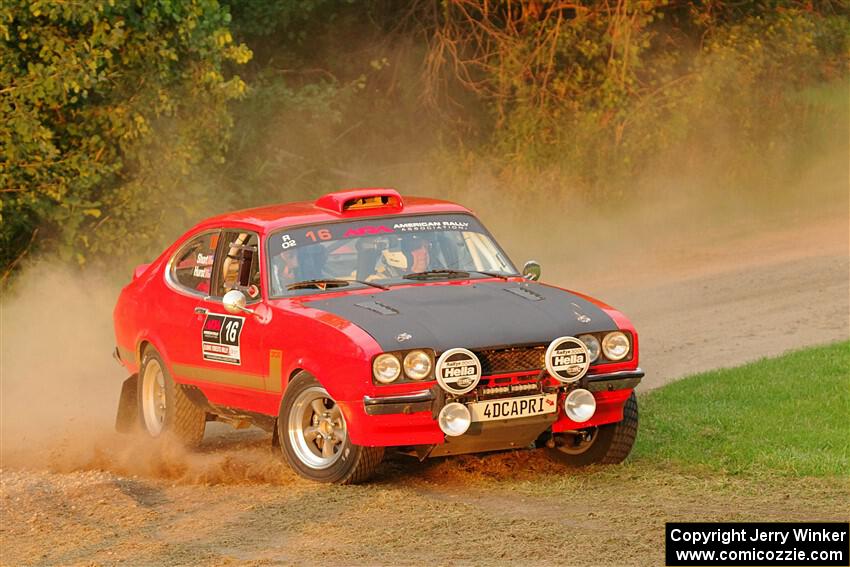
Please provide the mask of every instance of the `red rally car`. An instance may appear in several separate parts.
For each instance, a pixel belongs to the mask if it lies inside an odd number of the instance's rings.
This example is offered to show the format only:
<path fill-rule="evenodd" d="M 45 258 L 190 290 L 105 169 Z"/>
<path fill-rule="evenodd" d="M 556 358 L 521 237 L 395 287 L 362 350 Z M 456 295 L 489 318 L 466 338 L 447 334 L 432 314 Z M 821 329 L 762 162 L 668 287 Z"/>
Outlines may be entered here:
<path fill-rule="evenodd" d="M 637 433 L 638 413 L 634 389 L 644 375 L 638 366 L 638 336 L 628 318 L 597 299 L 538 282 L 540 265 L 528 261 L 521 274 L 471 211 L 451 202 L 401 196 L 392 189 L 355 189 L 328 194 L 315 201 L 245 210 L 207 219 L 191 229 L 152 263 L 138 266 L 115 306 L 116 357 L 131 375 L 123 385 L 116 426 L 123 431 L 139 425 L 151 436 L 171 435 L 190 445 L 201 442 L 207 421 L 225 421 L 237 427 L 255 425 L 273 432 L 273 443 L 297 473 L 317 481 L 348 483 L 366 480 L 377 468 L 387 447 L 423 458 L 526 447 L 537 444 L 568 464 L 619 463 L 629 454 Z"/>

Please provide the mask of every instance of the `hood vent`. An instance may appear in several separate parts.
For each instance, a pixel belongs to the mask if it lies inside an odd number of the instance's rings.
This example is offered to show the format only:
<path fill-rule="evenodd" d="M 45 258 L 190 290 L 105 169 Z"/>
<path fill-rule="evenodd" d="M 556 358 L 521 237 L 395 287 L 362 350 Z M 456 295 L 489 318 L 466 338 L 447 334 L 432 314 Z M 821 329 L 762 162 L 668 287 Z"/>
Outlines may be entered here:
<path fill-rule="evenodd" d="M 545 299 L 545 297 L 531 290 L 526 287 L 519 287 L 515 288 L 505 288 L 505 291 L 526 299 L 530 301 L 540 301 Z"/>
<path fill-rule="evenodd" d="M 391 307 L 379 302 L 375 301 L 370 302 L 356 303 L 355 306 L 368 310 L 381 315 L 395 315 L 399 314 L 399 311 Z"/>

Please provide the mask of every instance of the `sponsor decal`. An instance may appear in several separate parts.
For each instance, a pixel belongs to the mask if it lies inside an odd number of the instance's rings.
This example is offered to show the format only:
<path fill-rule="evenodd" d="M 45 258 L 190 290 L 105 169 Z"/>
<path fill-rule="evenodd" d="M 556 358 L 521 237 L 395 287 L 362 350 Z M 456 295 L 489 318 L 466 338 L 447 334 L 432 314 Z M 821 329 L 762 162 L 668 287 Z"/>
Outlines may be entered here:
<path fill-rule="evenodd" d="M 470 222 L 442 220 L 443 221 L 427 221 L 415 222 L 397 223 L 393 225 L 394 230 L 402 232 L 419 231 L 455 230 L 467 230 Z"/>
<path fill-rule="evenodd" d="M 241 333 L 245 319 L 242 317 L 211 313 L 206 316 L 202 329 L 202 347 L 203 359 L 218 362 L 237 365 L 241 365 L 240 350 Z"/>
<path fill-rule="evenodd" d="M 214 255 L 211 253 L 205 255 L 205 254 L 198 252 L 196 259 L 196 264 L 200 266 L 211 266 L 214 262 Z"/>
<path fill-rule="evenodd" d="M 394 230 L 382 225 L 380 226 L 367 226 L 356 228 L 352 228 L 345 232 L 343 238 L 357 237 L 371 235 L 376 235 L 384 233 L 391 233 L 395 232 Z"/>
<path fill-rule="evenodd" d="M 289 249 L 289 248 L 297 246 L 296 240 L 293 240 L 289 234 L 282 235 L 281 246 L 283 250 Z"/>
<path fill-rule="evenodd" d="M 546 367 L 550 375 L 562 382 L 575 382 L 584 376 L 590 365 L 590 357 L 587 348 L 582 341 L 573 337 L 560 337 L 552 342 L 547 349 L 545 357 Z"/>
<path fill-rule="evenodd" d="M 480 362 L 475 354 L 465 348 L 453 348 L 443 353 L 438 360 L 436 366 L 437 381 L 444 390 L 452 394 L 460 395 L 468 392 L 475 388 L 480 380 L 482 371 Z"/>
<path fill-rule="evenodd" d="M 194 277 L 205 279 L 209 279 L 211 276 L 211 267 L 195 266 L 192 273 Z"/>

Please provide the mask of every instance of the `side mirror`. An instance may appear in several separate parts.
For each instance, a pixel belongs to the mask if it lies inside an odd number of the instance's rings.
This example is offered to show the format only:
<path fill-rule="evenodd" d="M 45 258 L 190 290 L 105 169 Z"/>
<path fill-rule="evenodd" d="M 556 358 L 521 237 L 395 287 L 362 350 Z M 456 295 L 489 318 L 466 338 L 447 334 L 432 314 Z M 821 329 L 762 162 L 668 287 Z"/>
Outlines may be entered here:
<path fill-rule="evenodd" d="M 522 273 L 524 278 L 533 281 L 539 281 L 541 274 L 541 267 L 538 262 L 533 260 L 528 260 L 524 265 Z"/>
<path fill-rule="evenodd" d="M 246 296 L 239 290 L 234 289 L 224 294 L 222 301 L 224 309 L 228 312 L 232 314 L 248 313 L 253 314 L 255 311 L 246 307 Z"/>

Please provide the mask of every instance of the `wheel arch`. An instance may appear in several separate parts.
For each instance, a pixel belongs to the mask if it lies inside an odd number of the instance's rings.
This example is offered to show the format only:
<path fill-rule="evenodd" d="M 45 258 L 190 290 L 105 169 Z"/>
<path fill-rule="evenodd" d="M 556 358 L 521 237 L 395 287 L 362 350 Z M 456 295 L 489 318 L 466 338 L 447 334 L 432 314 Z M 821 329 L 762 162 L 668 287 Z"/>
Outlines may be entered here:
<path fill-rule="evenodd" d="M 353 441 L 363 444 L 365 432 L 365 425 L 362 421 L 363 417 L 356 409 L 358 403 L 362 405 L 362 397 L 365 393 L 364 385 L 357 385 L 350 381 L 341 380 L 340 377 L 357 375 L 349 365 L 334 366 L 327 363 L 323 364 L 316 360 L 310 360 L 305 358 L 294 361 L 291 370 L 286 371 L 282 378 L 285 382 L 279 404 L 279 413 L 282 408 L 292 380 L 302 372 L 310 375 L 327 391 L 329 395 L 340 407 L 346 420 L 349 433 Z"/>
<path fill-rule="evenodd" d="M 158 353 L 169 372 L 174 375 L 171 366 L 171 359 L 167 349 L 163 348 L 163 344 L 150 335 L 142 335 L 137 339 L 134 353 L 136 366 L 139 372 L 141 371 L 141 366 L 145 351 L 149 348 L 153 348 Z"/>
<path fill-rule="evenodd" d="M 146 339 L 142 339 L 137 345 L 135 355 L 137 364 L 140 365 L 143 356 L 146 349 L 153 344 L 150 340 Z"/>
<path fill-rule="evenodd" d="M 293 369 L 289 374 L 284 385 L 284 389 L 300 372 L 307 372 L 315 376 L 315 374 L 306 369 L 299 366 Z"/>

